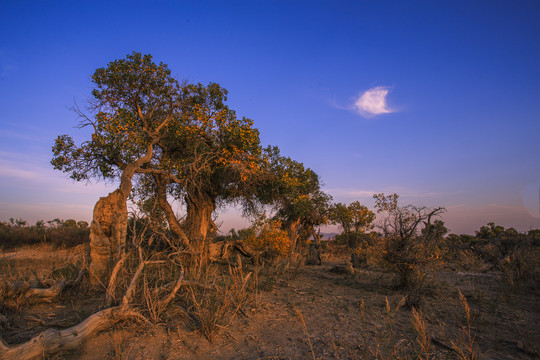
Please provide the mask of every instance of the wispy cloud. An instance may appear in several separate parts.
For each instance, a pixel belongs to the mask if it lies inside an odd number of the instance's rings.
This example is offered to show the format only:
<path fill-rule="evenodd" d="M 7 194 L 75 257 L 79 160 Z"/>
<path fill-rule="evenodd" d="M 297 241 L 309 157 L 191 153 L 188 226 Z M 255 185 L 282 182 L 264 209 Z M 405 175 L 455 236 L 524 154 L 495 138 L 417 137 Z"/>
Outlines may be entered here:
<path fill-rule="evenodd" d="M 370 89 L 362 93 L 355 101 L 353 107 L 354 110 L 364 117 L 369 118 L 373 117 L 377 115 L 391 113 L 396 111 L 389 107 L 387 103 L 386 98 L 389 92 L 389 87 L 379 86 Z"/>

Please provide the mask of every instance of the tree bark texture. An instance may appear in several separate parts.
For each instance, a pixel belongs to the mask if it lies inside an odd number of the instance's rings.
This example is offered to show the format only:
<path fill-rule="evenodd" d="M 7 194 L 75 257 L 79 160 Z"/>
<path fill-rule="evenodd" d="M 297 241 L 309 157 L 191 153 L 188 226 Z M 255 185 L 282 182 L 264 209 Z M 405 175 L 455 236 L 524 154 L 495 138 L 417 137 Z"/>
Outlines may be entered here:
<path fill-rule="evenodd" d="M 93 214 L 93 218 L 90 229 L 90 255 L 91 259 L 90 270 L 90 282 L 92 287 L 97 287 L 100 285 L 105 287 L 113 266 L 121 258 L 124 251 L 127 232 L 127 223 L 128 217 L 127 204 L 127 200 L 132 188 L 132 178 L 141 165 L 150 161 L 153 153 L 153 143 L 148 146 L 147 153 L 136 161 L 125 166 L 121 175 L 119 188 L 108 195 L 99 199 L 94 208 Z"/>
<path fill-rule="evenodd" d="M 80 324 L 64 330 L 50 329 L 39 334 L 25 343 L 11 347 L 6 344 L 0 339 L 0 359 L 7 360 L 21 360 L 40 359 L 45 356 L 53 354 L 61 350 L 65 350 L 74 349 L 81 345 L 84 341 L 101 331 L 109 327 L 116 322 L 123 319 L 134 316 L 134 314 L 128 307 L 122 306 L 115 307 L 106 309 L 92 315 Z"/>
<path fill-rule="evenodd" d="M 90 230 L 90 241 L 91 257 L 90 270 L 91 276 L 90 278 L 93 285 L 97 285 L 105 279 L 110 272 L 114 263 L 120 259 L 124 250 L 127 231 L 127 220 L 128 216 L 127 207 L 127 196 L 125 196 L 121 189 L 117 189 L 105 197 L 101 197 L 96 204 L 94 208 L 93 219 Z"/>
<path fill-rule="evenodd" d="M 166 187 L 166 183 L 167 177 L 163 175 L 154 175 L 154 179 L 156 184 L 156 195 L 158 202 L 159 207 L 162 209 L 165 214 L 167 221 L 169 225 L 169 229 L 174 233 L 180 244 L 187 248 L 190 248 L 190 243 L 189 239 L 186 234 L 183 230 L 170 204 L 167 200 Z"/>
<path fill-rule="evenodd" d="M 215 199 L 207 195 L 191 196 L 189 195 L 185 197 L 187 208 L 187 215 L 186 219 L 188 236 L 191 241 L 196 243 L 201 251 L 205 249 L 207 237 L 210 231 L 212 231 L 215 226 L 212 220 L 212 215 L 216 207 Z"/>
<path fill-rule="evenodd" d="M 299 236 L 299 233 L 300 219 L 298 219 L 294 221 L 290 221 L 287 225 L 287 233 L 289 238 L 290 244 L 290 256 L 294 253 L 296 249 Z"/>

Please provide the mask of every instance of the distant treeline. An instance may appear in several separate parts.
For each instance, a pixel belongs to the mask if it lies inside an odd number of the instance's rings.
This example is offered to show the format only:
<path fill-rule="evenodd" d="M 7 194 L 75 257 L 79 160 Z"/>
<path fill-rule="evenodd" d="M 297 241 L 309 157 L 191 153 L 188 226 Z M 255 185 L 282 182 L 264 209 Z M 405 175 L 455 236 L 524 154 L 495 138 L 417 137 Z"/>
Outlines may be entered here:
<path fill-rule="evenodd" d="M 38 220 L 34 225 L 28 224 L 25 220 L 12 218 L 5 222 L 0 222 L 0 249 L 10 249 L 25 245 L 44 244 L 51 244 L 56 247 L 73 247 L 88 242 L 90 230 L 89 225 L 86 221 L 78 221 L 71 219 L 66 220 L 56 219 L 49 221 Z"/>
<path fill-rule="evenodd" d="M 4 222 L 0 221 L 0 249 L 8 249 L 26 245 L 43 244 L 51 244 L 56 247 L 73 247 L 89 241 L 90 228 L 88 222 L 71 219 L 63 220 L 58 218 L 50 221 L 39 220 L 33 225 L 22 219 L 11 219 Z M 519 232 L 513 228 L 508 228 L 492 223 L 483 226 L 472 235 L 462 234 L 446 234 L 446 229 L 442 221 L 436 221 L 443 227 L 441 234 L 444 246 L 452 252 L 465 248 L 476 252 L 489 244 L 497 244 L 499 248 L 511 247 L 517 243 L 527 243 L 534 246 L 540 246 L 540 229 L 534 229 L 527 232 Z M 216 240 L 244 240 L 242 235 L 249 229 L 242 229 L 237 232 L 233 229 L 229 234 L 217 236 Z M 335 237 L 338 242 L 345 242 L 345 234 L 340 234 Z M 374 232 L 370 236 L 376 235 L 382 236 Z M 130 218 L 130 225 L 134 220 Z M 128 237 L 132 232 L 128 231 Z"/>

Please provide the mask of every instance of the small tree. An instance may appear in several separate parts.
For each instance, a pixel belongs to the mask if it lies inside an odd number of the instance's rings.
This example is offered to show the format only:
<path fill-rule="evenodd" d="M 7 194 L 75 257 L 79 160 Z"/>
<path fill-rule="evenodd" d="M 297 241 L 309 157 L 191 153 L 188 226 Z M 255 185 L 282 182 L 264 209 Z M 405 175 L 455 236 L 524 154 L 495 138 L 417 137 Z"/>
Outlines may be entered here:
<path fill-rule="evenodd" d="M 352 250 L 356 249 L 360 239 L 367 231 L 373 227 L 373 222 L 375 219 L 375 214 L 365 206 L 361 205 L 357 200 L 348 205 L 337 203 L 331 207 L 329 212 L 331 220 L 341 226 L 349 247 Z"/>
<path fill-rule="evenodd" d="M 320 183 L 318 175 L 311 169 L 307 168 L 301 163 L 281 155 L 277 147 L 268 147 L 265 151 L 262 171 L 264 179 L 257 184 L 258 188 L 256 192 L 257 199 L 260 203 L 272 205 L 276 213 L 276 218 L 282 223 L 283 229 L 287 231 L 291 245 L 291 253 L 303 245 L 311 235 L 315 235 L 315 228 L 328 222 L 328 210 L 330 205 L 331 197 L 320 189 Z"/>
<path fill-rule="evenodd" d="M 342 203 L 335 203 L 330 209 L 330 217 L 334 224 L 339 224 L 341 227 L 346 240 L 350 249 L 352 247 L 351 240 L 351 231 L 353 224 L 353 215 L 351 211 L 348 206 Z"/>
<path fill-rule="evenodd" d="M 373 222 L 375 219 L 375 214 L 365 206 L 360 204 L 361 202 L 355 201 L 348 206 L 352 214 L 352 223 L 355 233 L 357 240 L 361 234 L 365 234 L 368 230 L 373 228 Z"/>
<path fill-rule="evenodd" d="M 382 213 L 383 217 L 378 226 L 382 233 L 382 240 L 379 254 L 383 264 L 398 276 L 399 286 L 407 289 L 416 293 L 422 288 L 428 269 L 434 265 L 440 258 L 440 253 L 436 229 L 438 228 L 432 224 L 433 218 L 441 215 L 446 210 L 441 207 L 432 209 L 425 207 L 418 207 L 411 205 L 402 207 L 398 206 L 398 194 L 391 195 L 377 194 L 374 197 L 378 214 Z"/>

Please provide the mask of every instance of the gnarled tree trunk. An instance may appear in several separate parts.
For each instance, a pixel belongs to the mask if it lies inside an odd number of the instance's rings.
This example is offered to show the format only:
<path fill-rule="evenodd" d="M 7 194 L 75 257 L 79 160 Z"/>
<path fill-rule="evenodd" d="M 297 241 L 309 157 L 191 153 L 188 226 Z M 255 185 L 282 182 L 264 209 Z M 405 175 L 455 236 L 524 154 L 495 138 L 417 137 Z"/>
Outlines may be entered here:
<path fill-rule="evenodd" d="M 104 281 L 112 268 L 113 264 L 120 258 L 124 250 L 127 230 L 127 196 L 121 189 L 117 189 L 105 197 L 101 197 L 96 204 L 94 208 L 93 219 L 90 229 L 90 237 L 91 261 L 90 265 L 91 279 L 92 284 L 96 285 Z"/>
<path fill-rule="evenodd" d="M 118 321 L 130 318 L 139 318 L 142 316 L 131 307 L 131 302 L 134 295 L 137 284 L 147 262 L 142 261 L 139 265 L 136 272 L 133 276 L 120 305 L 102 310 L 90 316 L 82 322 L 72 327 L 63 330 L 49 329 L 37 335 L 25 343 L 13 346 L 8 346 L 0 336 L 0 359 L 11 360 L 29 360 L 41 358 L 55 353 L 62 350 L 67 350 L 76 348 L 89 338 L 101 331 L 106 329 Z M 174 297 L 179 288 L 182 284 L 183 272 L 182 272 L 174 288 L 166 298 L 159 300 L 160 306 L 166 306 Z"/>
<path fill-rule="evenodd" d="M 287 233 L 289 238 L 290 244 L 290 255 L 292 255 L 296 250 L 298 244 L 299 235 L 300 219 L 298 219 L 293 221 L 289 221 L 287 224 Z"/>
<path fill-rule="evenodd" d="M 212 220 L 212 215 L 216 207 L 215 199 L 210 196 L 205 194 L 197 196 L 186 195 L 185 199 L 187 206 L 187 215 L 186 219 L 188 236 L 190 240 L 196 243 L 199 250 L 207 251 L 207 237 L 210 232 L 214 230 L 215 226 Z"/>
<path fill-rule="evenodd" d="M 92 286 L 96 287 L 100 285 L 106 286 L 107 280 L 114 265 L 122 256 L 124 251 L 127 232 L 127 223 L 128 217 L 127 204 L 127 200 L 132 188 L 132 178 L 141 165 L 150 161 L 153 150 L 153 143 L 147 148 L 147 153 L 136 161 L 125 166 L 121 175 L 119 188 L 108 195 L 99 199 L 94 208 L 93 214 L 93 218 L 90 229 L 90 255 L 91 259 L 90 270 L 90 281 Z"/>
<path fill-rule="evenodd" d="M 166 187 L 167 181 L 167 176 L 159 174 L 154 174 L 154 180 L 156 184 L 156 197 L 158 201 L 158 204 L 165 214 L 170 229 L 174 234 L 178 240 L 184 247 L 188 248 L 190 247 L 190 243 L 189 239 L 186 234 L 181 227 L 172 208 L 167 200 L 167 191 Z"/>

